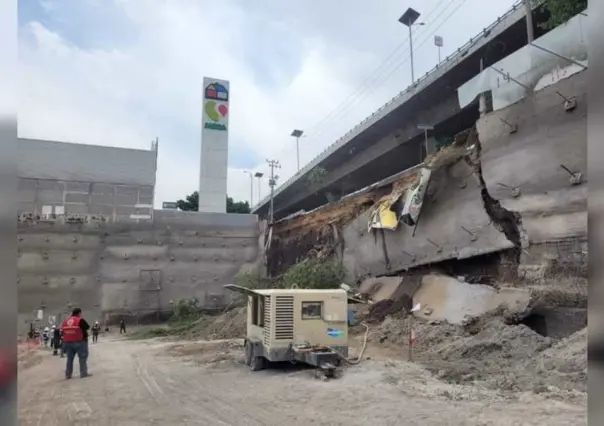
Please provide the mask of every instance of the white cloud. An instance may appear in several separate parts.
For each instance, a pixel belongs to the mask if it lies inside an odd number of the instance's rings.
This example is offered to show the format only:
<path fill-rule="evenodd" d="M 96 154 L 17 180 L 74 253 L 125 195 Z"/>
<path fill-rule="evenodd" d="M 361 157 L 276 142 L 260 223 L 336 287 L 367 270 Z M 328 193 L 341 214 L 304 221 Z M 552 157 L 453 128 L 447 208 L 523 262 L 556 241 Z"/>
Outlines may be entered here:
<path fill-rule="evenodd" d="M 33 20 L 21 28 L 20 57 L 21 76 L 19 130 L 20 136 L 149 149 L 151 139 L 159 136 L 160 148 L 156 204 L 183 197 L 197 188 L 201 111 L 201 82 L 203 75 L 231 80 L 231 152 L 253 153 L 258 160 L 253 171 L 267 172 L 264 158 L 276 158 L 282 162 L 282 181 L 295 172 L 295 143 L 289 135 L 293 128 L 310 129 L 349 95 L 398 43 L 405 41 L 405 30 L 395 21 L 402 11 L 398 1 L 388 0 L 376 11 L 360 0 L 351 0 L 344 11 L 339 4 L 315 0 L 295 3 L 270 0 L 262 3 L 265 9 L 251 9 L 251 2 L 190 0 L 113 0 L 116 14 L 120 14 L 122 26 L 114 28 L 107 21 L 106 36 L 120 30 L 129 33 L 122 44 L 91 48 L 80 42 L 77 35 L 63 36 L 60 26 L 52 27 Z M 316 139 L 311 132 L 302 142 L 301 156 L 303 165 L 409 83 L 408 65 L 404 64 L 392 73 L 392 77 L 340 118 L 327 123 Z M 448 44 L 442 53 L 451 52 L 505 11 L 512 2 L 494 2 L 482 14 L 478 12 L 485 0 L 430 0 L 413 6 L 426 11 L 463 6 L 438 32 Z M 416 58 L 417 74 L 425 72 L 435 64 L 436 52 L 428 39 L 438 23 L 437 12 L 429 16 L 435 20 L 416 32 L 417 41 L 428 40 L 428 46 L 419 49 Z M 237 199 L 249 199 L 249 176 L 233 166 L 229 171 L 228 194 Z M 62 5 L 59 1 L 44 0 L 46 11 L 52 14 Z M 82 0 L 82 7 L 98 8 L 98 2 Z M 395 59 L 406 60 L 404 49 Z M 263 195 L 269 193 L 264 181 Z M 65 9 L 59 21 L 65 21 Z M 105 36 L 99 33 L 99 44 Z M 80 19 L 73 11 L 73 20 Z"/>

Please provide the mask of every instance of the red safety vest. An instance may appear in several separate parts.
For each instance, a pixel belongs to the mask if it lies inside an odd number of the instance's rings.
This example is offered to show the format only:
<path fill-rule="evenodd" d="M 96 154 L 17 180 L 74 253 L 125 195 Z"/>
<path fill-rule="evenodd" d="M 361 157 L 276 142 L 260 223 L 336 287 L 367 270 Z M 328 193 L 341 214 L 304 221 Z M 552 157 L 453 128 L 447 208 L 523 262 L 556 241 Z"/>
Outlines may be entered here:
<path fill-rule="evenodd" d="M 65 319 L 62 324 L 63 340 L 65 342 L 75 342 L 83 340 L 83 333 L 80 327 L 80 322 L 81 318 L 78 316 L 72 316 Z"/>

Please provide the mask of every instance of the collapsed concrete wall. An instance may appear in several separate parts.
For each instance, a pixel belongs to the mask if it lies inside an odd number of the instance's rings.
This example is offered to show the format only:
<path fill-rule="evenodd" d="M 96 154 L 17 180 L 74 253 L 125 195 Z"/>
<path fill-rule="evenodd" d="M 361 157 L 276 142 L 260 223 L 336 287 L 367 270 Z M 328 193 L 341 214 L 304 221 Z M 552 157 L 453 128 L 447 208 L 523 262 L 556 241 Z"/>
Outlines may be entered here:
<path fill-rule="evenodd" d="M 491 253 L 505 253 L 504 263 L 508 263 L 513 271 L 528 275 L 565 268 L 569 274 L 580 275 L 586 266 L 586 189 L 584 183 L 577 184 L 578 175 L 568 175 L 581 172 L 585 181 L 586 146 L 585 121 L 586 72 L 582 72 L 548 87 L 513 105 L 483 117 L 469 135 L 462 153 L 455 147 L 448 161 L 433 161 L 432 174 L 418 222 L 412 227 L 401 223 L 394 230 L 369 228 L 370 222 L 382 193 L 372 190 L 357 194 L 309 213 L 282 221 L 274 226 L 273 238 L 278 242 L 278 253 L 268 253 L 269 266 L 278 257 L 278 267 L 271 271 L 281 270 L 309 252 L 331 244 L 339 249 L 331 251 L 342 260 L 349 274 L 349 281 L 354 282 L 363 277 L 394 274 L 454 259 L 467 259 Z M 565 100 L 559 94 L 577 99 L 577 107 L 569 112 L 564 108 Z M 406 178 L 412 180 L 419 172 L 410 169 Z"/>
<path fill-rule="evenodd" d="M 120 315 L 142 318 L 154 316 L 171 309 L 170 301 L 195 297 L 205 309 L 223 308 L 231 301 L 222 286 L 233 281 L 234 277 L 241 271 L 256 264 L 258 258 L 259 230 L 257 215 L 217 214 L 156 210 L 152 222 L 122 224 L 110 222 L 76 223 L 26 221 L 19 225 L 18 257 L 20 330 L 32 320 L 32 312 L 43 307 L 45 315 L 59 316 L 67 312 L 69 306 L 81 306 L 87 313 L 89 319 L 99 319 Z"/>
<path fill-rule="evenodd" d="M 456 258 L 462 259 L 512 248 L 514 244 L 505 237 L 494 225 L 492 220 L 484 209 L 479 186 L 473 175 L 471 167 L 461 159 L 453 164 L 441 168 L 434 173 L 423 204 L 420 219 L 414 228 L 402 224 L 395 230 L 368 230 L 368 225 L 371 215 L 370 211 L 358 217 L 344 228 L 343 235 L 345 246 L 343 261 L 348 271 L 354 276 L 373 275 L 383 275 L 449 259 Z"/>

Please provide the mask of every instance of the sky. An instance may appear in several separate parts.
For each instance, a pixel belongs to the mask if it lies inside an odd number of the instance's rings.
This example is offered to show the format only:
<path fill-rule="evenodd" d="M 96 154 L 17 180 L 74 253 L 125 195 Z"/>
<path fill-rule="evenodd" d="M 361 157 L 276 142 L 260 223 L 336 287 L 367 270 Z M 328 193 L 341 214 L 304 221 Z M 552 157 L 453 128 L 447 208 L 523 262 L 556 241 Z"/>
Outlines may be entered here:
<path fill-rule="evenodd" d="M 202 81 L 204 76 L 230 80 L 228 195 L 237 200 L 250 200 L 250 178 L 246 171 L 268 173 L 267 159 L 280 161 L 279 182 L 283 182 L 296 173 L 296 142 L 290 135 L 294 128 L 306 131 L 300 142 L 300 163 L 306 164 L 360 122 L 409 85 L 411 81 L 407 28 L 397 21 L 408 6 L 418 10 L 425 25 L 414 27 L 415 78 L 429 71 L 438 63 L 438 52 L 433 41 L 435 34 L 444 37 L 443 59 L 507 11 L 513 5 L 513 0 L 381 0 L 378 8 L 363 0 L 347 0 L 345 9 L 342 1 L 312 0 L 297 2 L 274 0 L 19 0 L 19 137 L 131 148 L 150 149 L 152 139 L 160 139 L 155 204 L 180 199 L 198 189 L 202 104 Z M 253 202 L 268 194 L 268 180 L 253 183 Z"/>

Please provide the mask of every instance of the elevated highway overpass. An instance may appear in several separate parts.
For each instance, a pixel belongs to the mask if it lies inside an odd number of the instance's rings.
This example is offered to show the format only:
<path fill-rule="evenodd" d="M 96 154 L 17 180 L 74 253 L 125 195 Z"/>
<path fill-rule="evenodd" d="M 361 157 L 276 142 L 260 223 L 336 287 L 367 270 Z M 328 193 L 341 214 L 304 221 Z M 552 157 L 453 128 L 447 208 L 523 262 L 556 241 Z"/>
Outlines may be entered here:
<path fill-rule="evenodd" d="M 291 178 L 275 189 L 274 200 L 274 212 L 276 220 L 301 210 L 308 211 L 422 162 L 426 155 L 423 131 L 417 128 L 418 124 L 428 124 L 435 127 L 430 132 L 433 144 L 434 138 L 450 137 L 472 126 L 479 117 L 477 102 L 461 110 L 459 106 L 456 89 L 479 73 L 482 61 L 484 67 L 490 66 L 527 44 L 527 36 L 524 6 L 519 1 L 505 14 L 432 70 L 338 140 Z M 270 197 L 266 197 L 253 207 L 252 212 L 264 217 L 268 216 Z M 311 185 L 308 179 L 313 168 L 320 168 L 326 171 L 319 184 Z M 539 13 L 534 11 L 534 23 L 539 22 Z M 535 38 L 543 31 L 535 27 Z"/>

